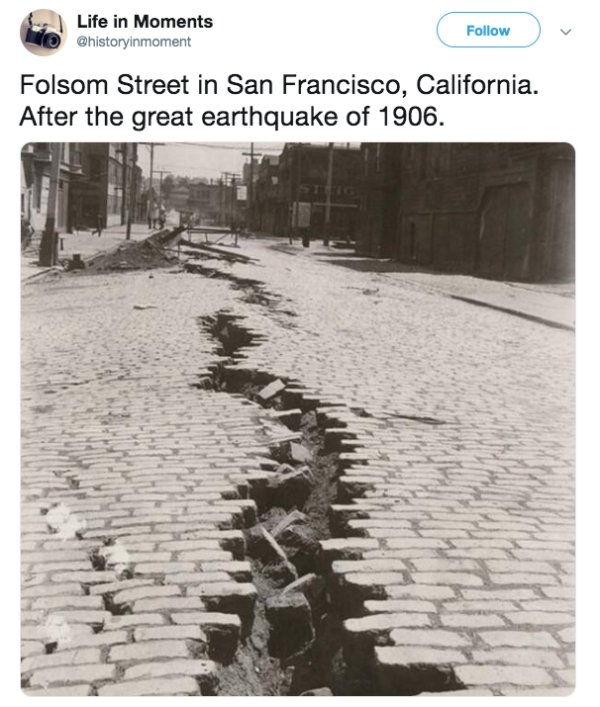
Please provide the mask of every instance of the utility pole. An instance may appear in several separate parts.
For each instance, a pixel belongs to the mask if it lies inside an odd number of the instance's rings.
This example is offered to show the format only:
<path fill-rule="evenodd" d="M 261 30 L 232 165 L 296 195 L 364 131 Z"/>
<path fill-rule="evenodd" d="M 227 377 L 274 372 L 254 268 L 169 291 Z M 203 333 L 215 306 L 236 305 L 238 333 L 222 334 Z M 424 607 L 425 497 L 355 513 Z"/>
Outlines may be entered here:
<path fill-rule="evenodd" d="M 233 173 L 227 172 L 222 172 L 224 188 L 223 192 L 222 211 L 221 225 L 225 226 L 227 224 L 229 207 L 228 204 L 229 200 L 228 195 L 228 191 L 230 188 L 230 182 L 229 180 Z"/>
<path fill-rule="evenodd" d="M 299 219 L 300 203 L 301 169 L 302 147 L 302 143 L 297 143 L 297 160 L 296 164 L 297 172 L 295 198 L 295 209 L 294 230 L 294 234 L 297 235 L 298 229 Z"/>
<path fill-rule="evenodd" d="M 230 227 L 234 226 L 233 222 L 234 218 L 234 205 L 237 195 L 236 188 L 236 179 L 239 175 L 236 173 L 226 172 L 221 173 L 225 179 L 225 184 L 226 188 L 229 187 L 231 191 L 231 195 L 229 207 L 229 213 Z M 224 204 L 225 207 L 224 212 L 227 207 L 226 200 Z M 227 196 L 227 192 L 225 190 L 225 197 Z M 225 217 L 223 220 L 225 221 Z"/>
<path fill-rule="evenodd" d="M 331 205 L 333 171 L 334 143 L 330 142 L 329 144 L 327 182 L 326 188 L 325 227 L 323 241 L 323 246 L 329 246 L 330 242 L 330 237 Z"/>
<path fill-rule="evenodd" d="M 149 228 L 153 225 L 152 222 L 153 191 L 153 177 L 154 155 L 154 144 L 150 142 L 150 176 L 147 203 L 147 217 Z"/>
<path fill-rule="evenodd" d="M 247 201 L 248 225 L 252 228 L 252 212 L 254 201 L 254 158 L 262 156 L 262 153 L 254 153 L 254 143 L 250 142 L 250 152 L 242 152 L 242 156 L 250 156 L 250 177 L 248 187 Z"/>
<path fill-rule="evenodd" d="M 121 173 L 121 204 L 120 225 L 127 224 L 128 195 L 127 190 L 127 143 L 119 143 L 120 147 L 116 148 L 116 156 L 120 155 L 122 163 L 120 171 Z M 108 185 L 110 170 L 110 163 L 111 157 L 109 148 L 106 152 L 106 163 L 105 167 L 106 173 L 106 188 L 108 193 Z M 105 212 L 104 224 L 101 223 L 99 218 L 97 224 L 99 237 L 100 237 L 102 226 L 108 227 L 108 203 Z"/>
<path fill-rule="evenodd" d="M 159 196 L 158 200 L 160 205 L 162 202 L 162 190 L 163 174 L 169 174 L 171 173 L 167 170 L 154 170 L 154 173 L 158 173 L 160 175 L 159 180 Z M 152 179 L 151 177 L 151 181 L 152 183 Z"/>
<path fill-rule="evenodd" d="M 235 175 L 232 175 L 231 180 L 231 199 L 230 222 L 230 227 L 233 231 L 234 221 L 234 215 L 235 209 L 234 207 L 237 194 L 236 193 L 236 179 Z"/>
<path fill-rule="evenodd" d="M 51 162 L 49 188 L 45 228 L 41 238 L 39 257 L 39 265 L 49 267 L 57 264 L 57 239 L 55 233 L 57 196 L 60 171 L 61 149 L 61 144 L 57 143 L 51 143 L 51 153 L 52 157 Z"/>
<path fill-rule="evenodd" d="M 223 225 L 224 221 L 224 173 L 222 173 L 219 182 L 219 212 L 218 225 Z"/>
<path fill-rule="evenodd" d="M 128 213 L 128 217 L 126 231 L 126 240 L 131 240 L 131 229 L 133 217 L 135 211 L 136 199 L 136 182 L 137 154 L 137 143 L 132 143 L 132 160 L 130 186 L 130 201 Z"/>

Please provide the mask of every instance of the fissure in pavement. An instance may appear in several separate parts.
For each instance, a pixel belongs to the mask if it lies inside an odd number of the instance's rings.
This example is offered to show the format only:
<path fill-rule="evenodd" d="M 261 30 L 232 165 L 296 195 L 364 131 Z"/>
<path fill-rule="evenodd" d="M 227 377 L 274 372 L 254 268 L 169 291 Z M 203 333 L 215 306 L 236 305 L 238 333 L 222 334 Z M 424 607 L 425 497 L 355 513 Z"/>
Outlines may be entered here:
<path fill-rule="evenodd" d="M 251 558 L 252 580 L 258 594 L 249 632 L 234 661 L 221 670 L 219 694 L 333 694 L 338 695 L 417 694 L 423 691 L 439 691 L 460 688 L 450 667 L 415 666 L 401 674 L 390 675 L 383 687 L 362 652 L 344 644 L 344 619 L 364 614 L 362 598 L 351 589 L 337 583 L 329 561 L 324 558 L 320 543 L 332 536 L 346 537 L 349 529 L 339 515 L 329 513 L 333 504 L 352 501 L 352 491 L 336 483 L 342 471 L 339 456 L 342 437 L 345 450 L 352 450 L 352 435 L 342 429 L 338 435 L 326 434 L 327 418 L 314 397 L 304 396 L 300 382 L 276 378 L 267 372 L 244 368 L 244 352 L 262 343 L 263 339 L 243 326 L 243 319 L 230 312 L 220 312 L 212 317 L 201 318 L 200 323 L 219 343 L 219 360 L 210 379 L 204 378 L 199 387 L 241 395 L 271 411 L 280 426 L 280 431 L 270 449 L 272 475 L 265 487 L 255 486 L 251 491 L 259 512 L 258 522 L 246 531 L 247 551 Z"/>
<path fill-rule="evenodd" d="M 325 450 L 324 435 L 314 406 L 294 407 L 301 399 L 301 388 L 288 380 L 281 380 L 268 373 L 243 368 L 243 350 L 261 343 L 260 337 L 243 327 L 240 318 L 228 312 L 219 312 L 213 317 L 202 318 L 201 325 L 220 343 L 217 352 L 221 359 L 215 367 L 211 381 L 213 389 L 241 395 L 271 411 L 279 430 L 270 449 L 272 477 L 264 488 L 255 488 L 251 491 L 259 511 L 258 523 L 246 531 L 247 548 L 253 569 L 253 582 L 258 592 L 251 632 L 232 665 L 222 669 L 220 677 L 220 694 L 280 694 L 298 694 L 317 689 L 329 695 L 336 682 L 343 680 L 334 673 L 344 671 L 338 655 L 341 645 L 341 621 L 332 610 L 325 574 L 320 555 L 320 541 L 330 537 L 327 510 L 337 497 L 338 452 Z M 200 385 L 206 389 L 208 383 L 205 378 Z"/>
<path fill-rule="evenodd" d="M 299 380 L 280 381 L 284 388 L 280 397 L 274 399 L 289 418 L 280 420 L 291 426 L 299 424 L 318 439 L 317 448 L 326 453 L 336 452 L 330 473 L 311 475 L 312 489 L 304 506 L 324 542 L 316 562 L 306 568 L 323 585 L 327 609 L 315 634 L 312 655 L 318 657 L 295 667 L 296 684 L 291 684 L 286 694 L 298 694 L 303 687 L 318 684 L 338 695 L 413 695 L 425 692 L 445 692 L 465 689 L 450 663 L 408 663 L 404 665 L 386 665 L 379 660 L 375 647 L 390 645 L 389 632 L 377 630 L 353 631 L 348 624 L 360 617 L 370 620 L 364 599 L 385 598 L 376 586 L 362 587 L 346 581 L 346 572 L 353 572 L 349 567 L 342 570 L 342 565 L 359 565 L 364 554 L 356 537 L 364 534 L 353 521 L 368 517 L 358 501 L 371 488 L 367 457 L 361 458 L 360 423 L 354 431 L 351 418 L 371 417 L 367 412 L 341 403 L 320 402 L 318 392 L 304 390 Z M 248 370 L 244 348 L 262 345 L 261 335 L 247 331 L 242 324 L 242 319 L 222 311 L 213 321 L 203 323 L 221 345 L 220 354 L 232 359 L 219 364 L 216 371 L 217 389 L 242 394 L 264 405 L 268 403 L 260 395 L 260 386 L 277 385 L 278 379 L 264 371 Z M 263 282 L 241 279 L 217 263 L 211 276 L 223 277 L 234 287 L 261 294 L 266 292 Z M 270 301 L 259 298 L 255 303 L 266 305 L 269 317 L 275 317 L 283 327 L 295 327 L 280 307 L 280 297 L 268 292 Z M 437 418 L 406 415 L 405 419 L 427 425 L 442 425 L 446 422 Z M 317 489 L 327 479 L 329 495 Z M 262 569 L 259 565 L 253 581 L 258 585 Z M 315 413 L 311 423 L 304 415 L 311 411 Z M 294 415 L 298 406 L 301 410 L 300 423 Z M 320 501 L 311 509 L 314 498 Z M 310 669 L 317 664 L 321 670 Z M 327 542 L 330 532 L 334 537 Z"/>

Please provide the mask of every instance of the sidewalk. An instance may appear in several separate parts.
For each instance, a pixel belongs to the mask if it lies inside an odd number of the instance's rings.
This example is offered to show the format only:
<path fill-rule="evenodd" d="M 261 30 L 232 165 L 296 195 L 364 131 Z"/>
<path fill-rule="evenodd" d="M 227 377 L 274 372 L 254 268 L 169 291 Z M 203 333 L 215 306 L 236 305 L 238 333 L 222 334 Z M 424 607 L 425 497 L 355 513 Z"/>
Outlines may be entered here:
<path fill-rule="evenodd" d="M 70 260 L 74 254 L 80 254 L 84 261 L 100 253 L 113 250 L 126 241 L 126 225 L 119 225 L 103 230 L 101 237 L 89 231 L 81 231 L 74 233 L 59 233 L 59 249 L 58 258 L 60 262 Z M 21 282 L 53 269 L 46 267 L 42 267 L 37 264 L 41 234 L 36 233 L 30 245 L 21 256 Z M 148 229 L 146 224 L 142 223 L 132 224 L 131 231 L 131 240 L 139 241 L 148 237 L 157 231 Z"/>
<path fill-rule="evenodd" d="M 374 283 L 381 281 L 403 287 L 407 286 L 467 302 L 475 305 L 487 307 L 559 328 L 575 330 L 575 284 L 504 282 L 465 275 L 430 272 L 397 262 L 357 256 L 353 250 L 328 248 L 314 241 L 309 249 L 302 248 L 298 242 L 293 245 L 277 242 L 277 250 L 295 255 L 302 255 L 357 271 L 372 273 Z"/>
<path fill-rule="evenodd" d="M 492 308 L 510 314 L 560 328 L 575 330 L 575 286 L 560 284 L 538 284 L 497 281 L 463 275 L 455 275 L 413 272 L 401 275 L 401 281 L 421 288 L 476 305 Z"/>

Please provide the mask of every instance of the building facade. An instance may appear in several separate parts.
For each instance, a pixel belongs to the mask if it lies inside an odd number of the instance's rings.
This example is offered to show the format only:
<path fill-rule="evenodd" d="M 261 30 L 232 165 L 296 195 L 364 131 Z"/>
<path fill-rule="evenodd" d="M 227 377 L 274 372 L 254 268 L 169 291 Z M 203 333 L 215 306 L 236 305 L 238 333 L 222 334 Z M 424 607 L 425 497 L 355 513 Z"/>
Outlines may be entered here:
<path fill-rule="evenodd" d="M 142 195 L 143 187 L 141 168 L 136 164 L 135 151 L 136 146 L 131 143 L 81 143 L 82 178 L 75 185 L 72 202 L 73 222 L 76 229 L 95 229 L 100 225 L 104 228 L 120 225 L 127 223 L 130 209 L 133 208 L 132 221 L 139 221 L 145 218 Z M 135 193 L 132 199 L 132 189 Z"/>
<path fill-rule="evenodd" d="M 82 164 L 82 143 L 53 144 L 49 143 L 28 143 L 21 150 L 21 213 L 38 233 L 44 229 L 47 211 L 53 149 L 60 149 L 60 167 L 57 191 L 56 226 L 59 230 L 70 231 L 75 227 L 74 216 L 71 206 L 76 186 L 84 178 Z"/>
<path fill-rule="evenodd" d="M 574 206 L 574 150 L 567 144 L 426 144 L 368 143 L 361 146 L 362 178 L 357 250 L 360 254 L 392 259 L 437 270 L 463 273 L 498 279 L 540 281 L 562 281 L 574 278 L 575 258 Z"/>
<path fill-rule="evenodd" d="M 60 150 L 60 170 L 57 188 L 56 227 L 58 231 L 68 231 L 97 228 L 100 221 L 103 228 L 126 223 L 130 208 L 134 208 L 133 221 L 144 220 L 142 197 L 142 175 L 140 167 L 135 163 L 135 146 L 130 143 L 31 143 L 24 146 L 21 153 L 21 211 L 37 232 L 44 230 L 46 220 L 52 158 L 54 148 Z M 132 189 L 136 193 L 132 200 Z"/>
<path fill-rule="evenodd" d="M 222 192 L 224 186 L 217 183 L 209 182 L 202 179 L 192 179 L 189 184 L 189 189 L 188 210 L 194 213 L 199 223 L 210 225 L 218 223 L 222 202 L 224 198 Z"/>
<path fill-rule="evenodd" d="M 277 173 L 277 198 L 271 200 L 265 220 L 274 222 L 273 233 L 288 236 L 306 230 L 313 239 L 327 235 L 332 238 L 353 239 L 355 235 L 359 200 L 360 166 L 361 152 L 356 147 L 321 144 L 286 143 L 279 159 Z"/>
<path fill-rule="evenodd" d="M 264 155 L 256 170 L 256 179 L 254 187 L 253 198 L 250 208 L 250 215 L 249 224 L 252 229 L 261 233 L 275 233 L 280 223 L 285 222 L 287 211 L 286 205 L 279 197 L 279 156 L 271 155 Z"/>

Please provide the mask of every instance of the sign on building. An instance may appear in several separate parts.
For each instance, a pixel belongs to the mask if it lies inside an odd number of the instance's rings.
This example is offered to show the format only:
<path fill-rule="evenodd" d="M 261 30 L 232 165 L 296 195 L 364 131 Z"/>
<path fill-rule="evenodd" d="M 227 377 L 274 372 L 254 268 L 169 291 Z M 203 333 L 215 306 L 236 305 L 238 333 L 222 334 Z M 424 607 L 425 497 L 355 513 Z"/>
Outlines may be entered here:
<path fill-rule="evenodd" d="M 293 207 L 293 223 L 296 228 L 307 228 L 310 226 L 311 216 L 311 202 L 294 202 Z"/>

